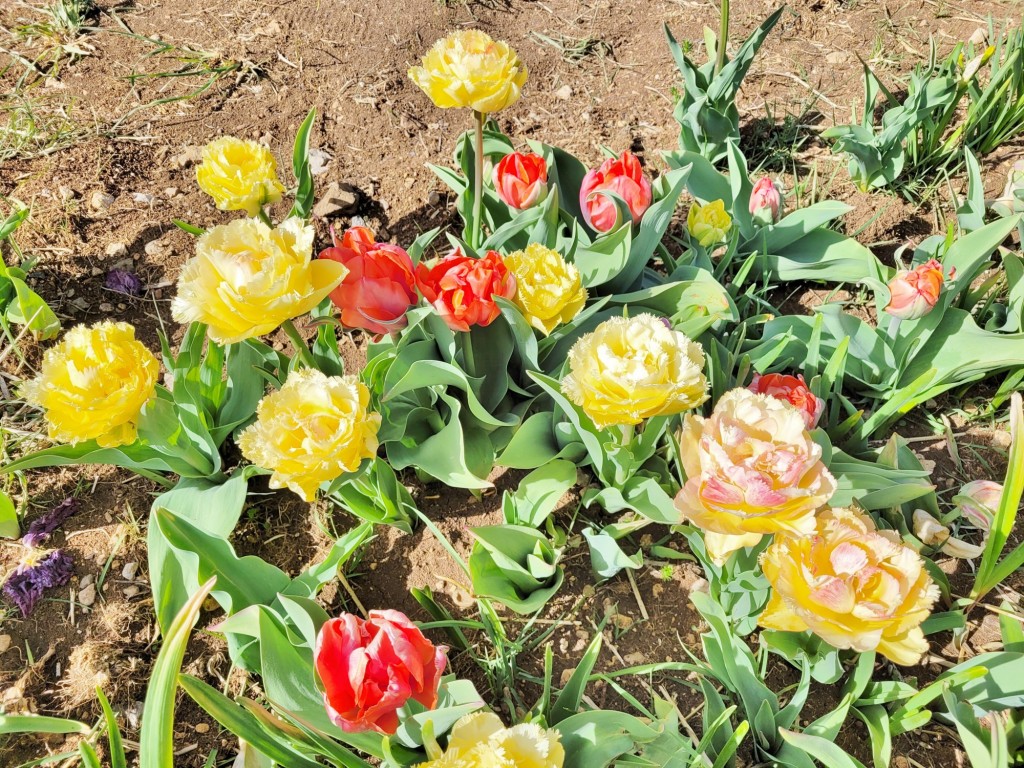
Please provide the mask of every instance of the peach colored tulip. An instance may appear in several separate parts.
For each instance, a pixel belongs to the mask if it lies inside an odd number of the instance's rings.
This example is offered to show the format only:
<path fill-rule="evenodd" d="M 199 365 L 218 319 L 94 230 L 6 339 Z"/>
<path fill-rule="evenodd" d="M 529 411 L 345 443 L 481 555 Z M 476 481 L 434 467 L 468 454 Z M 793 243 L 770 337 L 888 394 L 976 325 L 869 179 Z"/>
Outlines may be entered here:
<path fill-rule="evenodd" d="M 497 194 L 507 205 L 518 210 L 524 210 L 540 203 L 546 198 L 548 190 L 547 183 L 547 168 L 545 160 L 538 154 L 512 152 L 501 159 L 494 168 L 492 179 Z"/>
<path fill-rule="evenodd" d="M 939 261 L 933 259 L 910 270 L 902 270 L 888 284 L 891 295 L 890 301 L 884 309 L 889 315 L 904 320 L 918 319 L 929 313 L 938 301 L 945 279 L 942 265 Z M 954 269 L 949 275 L 950 279 L 956 274 Z"/>
<path fill-rule="evenodd" d="M 764 375 L 756 374 L 748 388 L 753 392 L 761 394 L 766 394 L 795 406 L 803 415 L 806 428 L 810 430 L 815 428 L 823 411 L 825 402 L 810 391 L 801 375 L 795 376 L 773 373 Z"/>
<path fill-rule="evenodd" d="M 652 188 L 636 156 L 626 149 L 619 158 L 606 159 L 599 168 L 588 171 L 583 180 L 580 191 L 580 206 L 586 223 L 596 232 L 607 232 L 618 226 L 618 210 L 613 200 L 600 192 L 612 192 L 622 198 L 629 207 L 633 224 L 637 224 L 652 202 Z"/>

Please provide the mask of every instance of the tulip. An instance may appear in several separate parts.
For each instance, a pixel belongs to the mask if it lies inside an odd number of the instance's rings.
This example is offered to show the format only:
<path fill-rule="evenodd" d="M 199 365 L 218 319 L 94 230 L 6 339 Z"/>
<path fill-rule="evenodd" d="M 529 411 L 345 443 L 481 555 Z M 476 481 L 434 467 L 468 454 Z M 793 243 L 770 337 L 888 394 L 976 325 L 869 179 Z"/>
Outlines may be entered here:
<path fill-rule="evenodd" d="M 527 78 L 527 70 L 514 50 L 505 42 L 494 40 L 481 30 L 461 30 L 440 40 L 423 56 L 421 66 L 410 67 L 408 74 L 415 84 L 427 94 L 438 108 L 470 108 L 479 113 L 490 114 L 501 110 L 517 101 Z"/>
<path fill-rule="evenodd" d="M 518 210 L 524 210 L 540 203 L 546 198 L 548 190 L 547 183 L 547 169 L 545 159 L 538 154 L 512 152 L 502 158 L 493 170 L 493 183 L 498 196 L 509 206 Z"/>
<path fill-rule="evenodd" d="M 912 549 L 904 545 L 898 531 L 877 529 L 870 516 L 848 509 L 836 508 L 819 513 L 815 526 L 807 536 L 778 536 L 765 552 L 760 563 L 774 591 L 758 623 L 765 628 L 789 632 L 809 630 L 836 648 L 879 653 L 899 665 L 917 665 L 929 646 L 919 625 L 927 618 L 940 593 L 924 566 L 922 558 Z"/>
<path fill-rule="evenodd" d="M 209 229 L 196 243 L 196 255 L 185 264 L 178 281 L 178 292 L 172 303 L 172 316 L 180 323 L 201 322 L 207 324 L 209 338 L 220 344 L 234 343 L 271 332 L 287 321 L 311 311 L 339 285 L 347 272 L 346 266 L 328 259 L 312 260 L 313 228 L 298 218 L 290 218 L 274 229 L 259 220 L 241 219 Z"/>
<path fill-rule="evenodd" d="M 749 210 L 756 223 L 762 226 L 766 226 L 778 222 L 782 207 L 782 190 L 780 185 L 763 176 L 754 186 L 750 195 Z"/>
<path fill-rule="evenodd" d="M 402 329 L 407 325 L 406 312 L 417 301 L 416 284 L 413 264 L 407 252 L 396 245 L 375 242 L 374 234 L 365 227 L 353 227 L 346 230 L 340 238 L 334 236 L 334 246 L 321 252 L 318 258 L 336 261 L 344 265 L 348 271 L 341 283 L 330 295 L 332 301 L 341 311 L 341 321 L 347 328 L 360 328 L 377 335 Z"/>
<path fill-rule="evenodd" d="M 459 249 L 431 265 L 419 264 L 416 271 L 417 284 L 422 294 L 444 320 L 452 330 L 466 332 L 474 325 L 487 326 L 499 316 L 500 309 L 493 299 L 498 297 L 511 300 L 516 294 L 516 280 L 497 251 L 489 251 L 479 259 L 466 256 Z"/>
<path fill-rule="evenodd" d="M 642 314 L 632 317 L 613 317 L 603 322 L 592 332 L 581 337 L 569 351 L 569 372 L 561 382 L 561 391 L 585 412 L 598 428 L 635 425 L 652 416 L 677 414 L 696 407 L 707 399 L 707 381 L 703 373 L 705 361 L 701 346 L 680 332 L 671 329 L 662 319 L 651 314 Z"/>
<path fill-rule="evenodd" d="M 969 559 L 981 556 L 984 552 L 992 522 L 999 507 L 1003 491 L 1003 485 L 992 481 L 978 480 L 964 485 L 953 499 L 957 506 L 954 512 L 954 518 L 963 518 L 982 532 L 982 542 L 974 545 L 952 536 L 949 527 L 936 520 L 925 510 L 918 509 L 913 512 L 914 535 L 926 545 L 937 548 L 944 554 L 961 559 Z"/>
<path fill-rule="evenodd" d="M 156 395 L 159 364 L 153 354 L 135 338 L 135 329 L 127 323 L 106 321 L 90 327 L 79 325 L 67 332 L 60 342 L 45 353 L 39 375 L 22 385 L 21 392 L 26 401 L 43 409 L 50 439 L 60 442 L 74 444 L 93 439 L 102 447 L 110 448 L 133 443 L 137 437 L 137 423 L 143 406 Z"/>
<path fill-rule="evenodd" d="M 910 270 L 902 270 L 888 283 L 891 299 L 884 309 L 890 315 L 901 320 L 911 320 L 920 318 L 929 313 L 938 301 L 945 279 L 942 265 L 939 261 L 933 259 Z M 949 278 L 955 277 L 955 269 L 950 272 Z"/>
<path fill-rule="evenodd" d="M 724 206 L 724 201 L 719 199 L 703 205 L 696 202 L 692 204 L 687 217 L 687 227 L 692 238 L 705 248 L 710 248 L 720 243 L 726 242 L 732 225 L 732 221 Z"/>
<path fill-rule="evenodd" d="M 809 534 L 814 530 L 815 510 L 826 504 L 836 490 L 836 482 L 822 461 L 822 450 L 807 431 L 804 412 L 779 399 L 740 388 L 729 391 L 719 399 L 710 418 L 687 413 L 679 438 L 681 460 L 687 479 L 674 501 L 681 514 L 704 532 L 706 550 L 715 562 L 724 562 L 733 551 L 757 544 L 764 536 L 778 533 Z"/>
<path fill-rule="evenodd" d="M 599 168 L 588 171 L 583 180 L 580 191 L 580 207 L 587 225 L 597 232 L 608 232 L 620 224 L 618 210 L 614 200 L 604 193 L 613 193 L 626 202 L 634 225 L 638 224 L 645 211 L 650 207 L 652 200 L 652 188 L 636 156 L 627 150 L 619 158 L 606 159 Z"/>
<path fill-rule="evenodd" d="M 559 253 L 536 243 L 532 243 L 523 251 L 515 251 L 504 258 L 505 263 L 515 276 L 516 284 L 515 303 L 519 306 L 528 322 L 546 336 L 550 334 L 559 324 L 571 321 L 583 308 L 587 299 L 587 291 L 582 286 L 580 273 L 575 265 L 567 263 Z"/>
<path fill-rule="evenodd" d="M 453 725 L 446 750 L 442 752 L 435 742 L 426 744 L 429 761 L 418 764 L 417 768 L 563 768 L 566 752 L 560 742 L 560 733 L 554 729 L 546 729 L 535 723 L 523 723 L 506 728 L 497 716 L 490 712 L 478 712 L 463 717 Z"/>
<path fill-rule="evenodd" d="M 362 461 L 374 457 L 378 447 L 377 433 L 381 422 L 381 415 L 369 412 L 370 391 L 354 376 L 328 376 L 316 369 L 300 368 L 290 373 L 283 387 L 261 399 L 257 409 L 257 420 L 239 435 L 238 445 L 244 457 L 258 466 L 272 471 L 270 488 L 288 487 L 306 501 L 312 501 L 321 485 L 360 468 Z"/>
<path fill-rule="evenodd" d="M 434 646 L 403 613 L 393 610 L 371 610 L 366 620 L 347 613 L 325 622 L 318 635 L 314 650 L 315 667 L 324 688 L 324 703 L 331 721 L 347 733 L 374 731 L 387 735 L 395 734 L 399 724 L 398 711 L 411 699 L 431 710 L 437 705 L 440 681 L 447 661 L 446 646 Z"/>
<path fill-rule="evenodd" d="M 806 385 L 802 375 L 795 376 L 773 373 L 764 375 L 756 374 L 748 388 L 754 393 L 765 394 L 793 405 L 802 413 L 806 427 L 809 431 L 816 427 L 825 406 L 825 402 L 812 393 Z"/>
<path fill-rule="evenodd" d="M 243 210 L 250 216 L 259 215 L 263 205 L 277 202 L 281 199 L 284 189 L 276 174 L 276 161 L 269 149 L 251 140 L 242 140 L 232 137 L 222 137 L 208 144 L 202 151 L 202 161 L 197 168 L 197 180 L 201 189 L 212 197 L 220 210 Z"/>

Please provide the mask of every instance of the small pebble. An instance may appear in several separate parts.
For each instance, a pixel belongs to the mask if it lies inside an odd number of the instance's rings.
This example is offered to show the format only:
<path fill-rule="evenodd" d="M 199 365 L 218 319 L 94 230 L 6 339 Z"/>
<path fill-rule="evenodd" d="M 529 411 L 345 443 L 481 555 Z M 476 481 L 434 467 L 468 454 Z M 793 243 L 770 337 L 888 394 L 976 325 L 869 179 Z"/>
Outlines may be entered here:
<path fill-rule="evenodd" d="M 179 188 L 172 186 L 163 189 L 163 195 L 169 199 L 173 198 L 177 196 L 179 192 Z"/>
<path fill-rule="evenodd" d="M 113 243 L 110 243 L 105 250 L 106 257 L 111 258 L 122 258 L 128 255 L 128 251 L 127 247 L 124 243 L 117 242 Z"/>
<path fill-rule="evenodd" d="M 100 312 L 107 313 L 112 313 L 114 310 L 114 306 L 108 302 L 104 302 L 99 305 Z"/>
<path fill-rule="evenodd" d="M 76 197 L 76 193 L 71 187 L 67 186 L 61 186 L 58 192 L 60 199 L 64 202 L 68 202 L 72 200 Z"/>
<path fill-rule="evenodd" d="M 90 206 L 97 211 L 109 208 L 113 203 L 115 199 L 112 195 L 102 191 L 95 191 L 90 198 Z"/>
<path fill-rule="evenodd" d="M 569 100 L 572 95 L 572 88 L 568 85 L 564 85 L 556 90 L 554 94 L 557 99 L 564 100 Z"/>
<path fill-rule="evenodd" d="M 440 201 L 440 197 L 439 193 L 435 190 L 431 190 L 427 197 L 427 203 L 432 206 L 438 205 Z"/>
<path fill-rule="evenodd" d="M 134 585 L 130 585 L 122 589 L 122 591 L 125 597 L 129 599 L 139 594 L 140 590 L 138 586 Z"/>
<path fill-rule="evenodd" d="M 138 571 L 139 563 L 137 562 L 127 562 L 122 569 L 121 574 L 123 578 L 130 581 L 134 579 Z"/>
<path fill-rule="evenodd" d="M 205 723 L 199 723 L 194 726 L 195 732 L 201 734 L 207 733 L 210 729 L 209 725 Z"/>
<path fill-rule="evenodd" d="M 79 591 L 78 596 L 78 601 L 84 606 L 88 607 L 94 605 L 97 595 L 96 585 L 91 583 Z"/>
<path fill-rule="evenodd" d="M 95 575 L 90 573 L 83 576 L 80 581 L 80 588 L 83 588 L 88 585 L 93 583 L 95 580 Z"/>

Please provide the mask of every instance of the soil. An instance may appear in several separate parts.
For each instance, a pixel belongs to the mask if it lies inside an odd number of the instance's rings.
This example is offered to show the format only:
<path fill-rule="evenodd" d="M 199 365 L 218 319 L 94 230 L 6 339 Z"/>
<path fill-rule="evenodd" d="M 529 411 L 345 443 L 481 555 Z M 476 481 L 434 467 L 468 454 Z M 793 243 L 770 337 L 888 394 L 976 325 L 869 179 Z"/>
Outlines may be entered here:
<path fill-rule="evenodd" d="M 657 152 L 675 147 L 679 130 L 670 113 L 679 81 L 661 30 L 664 22 L 703 59 L 702 27 L 716 25 L 716 4 L 709 1 L 632 0 L 408 0 L 404 3 L 236 0 L 225 2 L 99 0 L 81 33 L 57 39 L 27 27 L 45 20 L 42 1 L 8 2 L 0 6 L 10 66 L 0 72 L 5 112 L 30 104 L 38 130 L 19 151 L 0 127 L 0 194 L 32 205 L 32 218 L 16 235 L 23 252 L 39 257 L 31 282 L 68 326 L 111 318 L 131 322 L 153 350 L 161 328 L 177 335 L 168 308 L 179 269 L 191 253 L 192 237 L 171 224 L 175 218 L 205 227 L 228 220 L 194 184 L 196 149 L 221 133 L 262 140 L 274 149 L 286 177 L 291 138 L 310 107 L 318 110 L 311 141 L 328 159 L 315 187 L 346 181 L 360 190 L 357 211 L 333 222 L 317 221 L 320 242 L 326 244 L 329 224 L 345 227 L 360 219 L 380 237 L 405 245 L 424 230 L 451 222 L 450 199 L 426 163 L 448 163 L 458 133 L 470 127 L 465 113 L 436 110 L 404 74 L 433 40 L 457 27 L 476 26 L 512 43 L 530 69 L 530 81 L 520 102 L 497 117 L 516 142 L 539 138 L 596 162 L 602 145 L 636 150 L 652 173 L 664 167 Z M 745 142 L 764 145 L 764 167 L 791 188 L 813 176 L 819 196 L 845 200 L 852 208 L 843 227 L 887 260 L 901 244 L 943 231 L 951 212 L 947 188 L 920 206 L 891 195 L 859 193 L 817 133 L 846 120 L 862 98 L 860 56 L 893 80 L 927 56 L 929 35 L 945 51 L 984 24 L 987 14 L 1020 22 L 1015 2 L 978 2 L 794 0 L 755 61 L 739 99 Z M 124 471 L 90 467 L 25 473 L 25 487 L 9 486 L 33 517 L 71 495 L 82 507 L 53 540 L 75 558 L 76 577 L 64 591 L 54 591 L 27 621 L 9 607 L 0 617 L 1 708 L 93 720 L 100 714 L 93 688 L 101 685 L 121 716 L 127 739 L 135 742 L 145 683 L 158 646 L 147 576 L 143 529 L 155 486 Z M 572 528 L 565 584 L 542 618 L 554 626 L 555 682 L 574 665 L 601 621 L 607 618 L 601 671 L 647 662 L 687 660 L 686 649 L 699 652 L 700 619 L 687 600 L 700 571 L 688 562 L 649 562 L 640 570 L 596 585 L 579 534 L 575 499 L 567 499 L 558 521 Z M 348 582 L 365 608 L 392 607 L 426 618 L 408 590 L 429 587 L 457 616 L 473 613 L 465 576 L 428 530 L 409 535 L 383 528 L 352 569 Z M 240 552 L 259 554 L 294 575 L 327 550 L 326 526 L 347 527 L 344 516 L 278 492 L 258 499 L 233 538 Z M 1006 432 L 963 411 L 951 424 L 958 449 L 921 414 L 896 426 L 930 462 L 943 492 L 967 479 L 1003 479 Z M 458 490 L 418 487 L 420 506 L 465 556 L 472 526 L 500 522 L 500 493 L 522 475 L 508 472 L 479 500 Z M 8 394 L 18 380 L 31 376 L 42 348 L 24 339 L 18 355 L 0 351 L 0 394 L 4 394 L 4 451 L 14 456 L 30 448 L 38 418 Z M 177 717 L 178 766 L 201 766 L 216 749 L 216 764 L 230 764 L 237 744 L 183 695 Z M 950 734 L 937 725 L 896 741 L 894 765 L 950 766 L 964 761 Z M 186 657 L 186 670 L 238 694 L 245 684 L 214 635 L 197 632 Z M 23 737 L 0 743 L 0 763 L 10 766 L 75 749 L 73 737 Z M 674 696 L 681 714 L 699 730 L 698 700 L 686 685 L 659 676 L 622 681 L 643 702 L 654 692 Z M 988 623 L 960 650 L 937 637 L 937 661 L 905 675 L 934 676 L 944 663 L 980 649 L 993 639 Z M 744 38 L 773 8 L 774 2 L 734 2 L 732 39 Z M 102 286 L 114 266 L 135 271 L 147 286 L 141 299 L 115 294 Z M 1008 166 L 1022 153 L 1018 143 L 985 159 L 986 186 L 1001 190 Z M 865 732 L 854 720 L 839 743 L 867 762 Z M 612 686 L 598 682 L 588 692 L 598 705 L 627 708 Z M 827 295 L 819 286 L 786 304 L 790 311 L 807 311 Z M 322 596 L 330 611 L 354 607 L 347 592 L 333 585 Z M 455 655 L 453 667 L 485 690 L 486 682 L 470 659 Z M 806 720 L 827 712 L 838 698 L 832 690 L 808 703 Z M 6 542 L 0 549 L 0 573 L 14 566 L 22 552 Z M 542 671 L 542 653 L 535 649 L 518 660 L 531 675 Z M 935 416 L 949 406 L 984 409 L 984 396 L 936 405 Z M 100 584 L 93 605 L 85 606 L 79 592 L 89 578 Z M 346 338 L 346 359 L 357 369 L 359 339 Z M 539 36 L 586 53 L 575 58 Z M 786 681 L 793 671 L 781 665 L 771 673 Z M 216 614 L 203 614 L 201 628 L 216 623 Z"/>

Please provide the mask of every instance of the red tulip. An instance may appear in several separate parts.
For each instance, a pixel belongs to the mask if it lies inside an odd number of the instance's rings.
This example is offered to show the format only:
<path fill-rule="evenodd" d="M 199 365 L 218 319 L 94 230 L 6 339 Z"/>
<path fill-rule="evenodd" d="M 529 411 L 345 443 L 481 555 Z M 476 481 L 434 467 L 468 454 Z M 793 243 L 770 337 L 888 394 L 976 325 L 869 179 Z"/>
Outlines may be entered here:
<path fill-rule="evenodd" d="M 324 624 L 317 638 L 315 650 L 315 667 L 324 687 L 324 702 L 330 719 L 344 731 L 353 733 L 373 730 L 383 734 L 394 734 L 399 724 L 397 712 L 411 698 L 429 709 L 436 706 L 440 681 L 447 659 L 447 647 L 432 645 L 422 633 L 403 613 L 393 610 L 372 610 L 367 621 L 347 613 Z"/>
<path fill-rule="evenodd" d="M 512 152 L 501 159 L 493 170 L 493 184 L 501 200 L 511 207 L 520 210 L 529 208 L 543 201 L 547 194 L 547 169 L 545 159 L 538 154 Z"/>
<path fill-rule="evenodd" d="M 350 270 L 341 283 L 329 296 L 342 313 L 341 321 L 347 328 L 360 328 L 375 334 L 382 334 L 404 328 L 407 322 L 405 313 L 417 300 L 415 276 L 411 259 L 404 249 L 392 244 L 376 242 L 373 232 L 364 227 L 353 227 L 346 230 L 340 239 L 334 235 L 334 246 L 321 252 L 318 257 L 340 262 Z"/>
<path fill-rule="evenodd" d="M 793 376 L 776 373 L 762 375 L 756 374 L 748 388 L 753 392 L 770 396 L 774 398 L 788 402 L 801 411 L 808 431 L 812 429 L 817 425 L 825 405 L 824 401 L 813 394 L 807 386 L 802 375 Z"/>
<path fill-rule="evenodd" d="M 586 222 L 594 231 L 605 232 L 612 230 L 618 223 L 618 210 L 613 200 L 600 192 L 612 192 L 622 198 L 628 205 L 634 224 L 638 223 L 652 201 L 651 184 L 645 176 L 637 158 L 627 150 L 618 158 L 606 159 L 599 169 L 591 169 L 584 177 L 580 191 L 580 207 Z"/>
<path fill-rule="evenodd" d="M 421 292 L 452 330 L 467 332 L 472 325 L 488 326 L 500 313 L 500 309 L 493 299 L 499 297 L 511 300 L 516 294 L 516 280 L 497 251 L 490 250 L 480 259 L 464 256 L 460 248 L 429 267 L 424 264 L 417 265 L 416 280 Z"/>
<path fill-rule="evenodd" d="M 945 280 L 942 264 L 934 258 L 912 270 L 899 272 L 888 284 L 892 298 L 884 309 L 888 314 L 903 320 L 917 319 L 929 313 L 937 303 Z M 955 269 L 948 275 L 951 279 L 955 274 Z"/>

